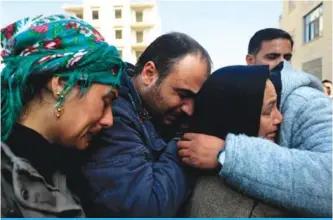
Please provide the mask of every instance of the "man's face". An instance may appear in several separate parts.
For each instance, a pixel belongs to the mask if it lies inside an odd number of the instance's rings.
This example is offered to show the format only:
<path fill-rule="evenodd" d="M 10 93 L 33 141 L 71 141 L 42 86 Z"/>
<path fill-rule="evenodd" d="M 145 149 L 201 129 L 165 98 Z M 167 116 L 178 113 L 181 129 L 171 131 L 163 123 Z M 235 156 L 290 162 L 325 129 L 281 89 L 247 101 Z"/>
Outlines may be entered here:
<path fill-rule="evenodd" d="M 249 54 L 247 55 L 246 60 L 248 65 L 269 65 L 269 69 L 271 70 L 273 68 L 283 60 L 290 61 L 292 56 L 292 49 L 291 42 L 287 39 L 278 38 L 270 41 L 264 41 L 262 42 L 260 51 L 255 55 Z"/>
<path fill-rule="evenodd" d="M 171 125 L 186 116 L 191 116 L 194 111 L 194 98 L 209 75 L 207 63 L 200 55 L 194 54 L 186 56 L 175 64 L 168 75 L 161 82 L 155 81 L 154 83 L 145 94 L 145 102 L 152 111 L 155 118 L 160 123 L 167 125 Z"/>
<path fill-rule="evenodd" d="M 324 84 L 323 82 L 324 91 L 326 95 L 331 96 L 332 94 L 332 90 L 333 88 L 331 83 L 327 82 L 325 82 Z"/>

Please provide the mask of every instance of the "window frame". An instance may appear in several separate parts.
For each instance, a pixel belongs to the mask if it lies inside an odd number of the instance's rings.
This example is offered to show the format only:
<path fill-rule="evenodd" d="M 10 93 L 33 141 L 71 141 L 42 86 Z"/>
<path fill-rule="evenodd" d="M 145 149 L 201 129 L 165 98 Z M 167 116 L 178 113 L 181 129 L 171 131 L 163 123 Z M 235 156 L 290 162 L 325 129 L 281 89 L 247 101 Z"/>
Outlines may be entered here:
<path fill-rule="evenodd" d="M 122 40 L 123 39 L 122 32 L 123 32 L 122 29 L 115 29 L 115 39 L 118 40 Z M 120 38 L 117 38 L 117 32 L 120 32 Z"/>
<path fill-rule="evenodd" d="M 136 31 L 136 43 L 143 43 L 144 39 L 144 32 L 142 31 Z M 141 33 L 142 34 L 141 39 L 141 41 L 138 40 L 138 34 Z"/>
<path fill-rule="evenodd" d="M 135 21 L 137 22 L 143 22 L 143 10 L 139 10 L 141 11 L 135 11 Z M 137 17 L 138 13 L 141 13 L 141 20 L 139 21 L 138 19 L 138 15 Z"/>
<path fill-rule="evenodd" d="M 99 20 L 99 16 L 100 18 L 99 13 L 99 9 L 92 9 L 92 20 Z M 97 18 L 95 18 L 94 13 L 96 13 L 97 11 Z"/>
<path fill-rule="evenodd" d="M 303 17 L 303 32 L 304 30 L 303 39 L 303 43 L 308 43 L 322 36 L 323 34 L 323 27 L 324 29 L 323 22 L 323 3 L 321 3 Z M 315 19 L 311 18 L 311 15 L 314 16 L 314 13 L 318 13 L 318 15 Z M 320 10 L 317 12 L 315 11 Z"/>
<path fill-rule="evenodd" d="M 122 19 L 122 9 L 120 8 L 115 8 L 114 11 L 114 18 L 117 19 Z M 117 13 L 119 10 L 120 14 L 120 17 L 117 17 Z"/>

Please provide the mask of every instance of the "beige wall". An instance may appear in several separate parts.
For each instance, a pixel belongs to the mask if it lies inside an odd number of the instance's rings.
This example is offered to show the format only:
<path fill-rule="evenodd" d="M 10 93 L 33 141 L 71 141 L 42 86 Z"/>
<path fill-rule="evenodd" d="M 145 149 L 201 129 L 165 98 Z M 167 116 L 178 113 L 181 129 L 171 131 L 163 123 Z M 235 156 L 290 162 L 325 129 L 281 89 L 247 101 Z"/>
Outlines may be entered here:
<path fill-rule="evenodd" d="M 68 13 L 79 11 L 83 12 L 83 19 L 99 30 L 104 37 L 106 41 L 115 46 L 122 51 L 122 59 L 127 62 L 136 63 L 137 59 L 136 55 L 138 51 L 142 51 L 156 38 L 161 34 L 161 24 L 160 17 L 158 12 L 156 0 L 146 0 L 138 2 L 131 0 L 84 0 L 82 5 L 64 5 L 63 8 Z M 135 9 L 142 10 L 143 12 L 143 22 L 136 22 L 135 17 Z M 144 32 L 143 37 L 143 43 L 136 43 L 136 30 L 141 30 Z M 114 11 L 117 7 L 122 9 L 122 16 L 120 19 L 116 19 L 114 15 Z M 95 8 L 99 10 L 99 19 L 93 20 L 92 16 L 92 12 Z M 116 40 L 115 33 L 116 30 L 122 30 L 122 38 Z"/>
<path fill-rule="evenodd" d="M 322 67 L 321 79 L 328 79 L 332 80 L 332 9 L 332 1 L 293 1 L 295 7 L 289 12 L 289 1 L 283 1 L 283 12 L 282 17 L 280 21 L 280 28 L 289 32 L 293 36 L 295 43 L 293 52 L 292 65 L 297 68 L 301 69 L 305 62 L 305 66 L 313 65 L 317 65 L 315 61 L 316 59 L 321 58 L 322 60 Z M 309 13 L 323 2 L 323 34 L 318 38 L 304 44 L 304 22 L 303 17 Z M 308 62 L 313 61 L 315 62 Z"/>

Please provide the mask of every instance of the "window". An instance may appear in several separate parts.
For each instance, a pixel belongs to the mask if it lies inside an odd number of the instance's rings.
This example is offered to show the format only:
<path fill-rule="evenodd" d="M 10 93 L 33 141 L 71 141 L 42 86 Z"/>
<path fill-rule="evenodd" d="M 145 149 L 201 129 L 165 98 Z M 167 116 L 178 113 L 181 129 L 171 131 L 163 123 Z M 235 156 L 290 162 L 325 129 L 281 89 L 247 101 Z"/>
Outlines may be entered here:
<path fill-rule="evenodd" d="M 122 10 L 120 9 L 115 9 L 115 18 L 117 19 L 121 19 L 122 17 Z"/>
<path fill-rule="evenodd" d="M 122 57 L 122 50 L 120 48 L 118 51 L 120 55 L 121 59 Z"/>
<path fill-rule="evenodd" d="M 302 70 L 308 73 L 310 73 L 314 75 L 320 79 L 322 79 L 322 58 L 318 58 L 302 63 Z"/>
<path fill-rule="evenodd" d="M 137 31 L 136 34 L 136 42 L 138 43 L 142 43 L 143 41 L 143 31 Z"/>
<path fill-rule="evenodd" d="M 304 17 L 304 42 L 306 43 L 320 36 L 322 36 L 323 30 L 323 4 L 322 4 L 316 8 Z"/>
<path fill-rule="evenodd" d="M 77 12 L 76 15 L 77 18 L 83 19 L 83 13 L 81 12 Z"/>
<path fill-rule="evenodd" d="M 115 38 L 118 39 L 122 39 L 122 30 L 115 30 Z"/>
<path fill-rule="evenodd" d="M 99 18 L 99 11 L 95 9 L 92 11 L 92 19 L 94 20 L 98 20 Z"/>
<path fill-rule="evenodd" d="M 142 22 L 143 20 L 143 12 L 141 11 L 136 11 L 136 22 Z"/>
<path fill-rule="evenodd" d="M 141 51 L 136 51 L 136 59 L 138 60 L 141 55 L 143 52 Z"/>
<path fill-rule="evenodd" d="M 288 3 L 288 8 L 289 14 L 295 7 L 295 1 L 293 0 L 289 0 Z"/>

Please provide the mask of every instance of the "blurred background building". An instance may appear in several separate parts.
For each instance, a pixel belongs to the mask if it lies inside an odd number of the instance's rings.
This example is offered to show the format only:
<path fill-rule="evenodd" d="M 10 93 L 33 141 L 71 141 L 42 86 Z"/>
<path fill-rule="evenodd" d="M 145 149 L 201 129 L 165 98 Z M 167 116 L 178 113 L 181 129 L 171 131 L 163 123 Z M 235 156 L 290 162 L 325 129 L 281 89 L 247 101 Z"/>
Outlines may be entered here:
<path fill-rule="evenodd" d="M 124 61 L 135 63 L 140 55 L 153 40 L 161 34 L 161 22 L 157 7 L 156 0 L 132 1 L 134 0 L 84 0 L 82 5 L 72 5 L 66 4 L 63 7 L 66 12 L 84 20 L 93 25 L 105 38 L 107 42 L 117 47 Z"/>
<path fill-rule="evenodd" d="M 289 32 L 292 36 L 294 40 L 294 45 L 292 61 L 291 60 L 293 66 L 315 75 L 320 79 L 327 79 L 332 80 L 332 5 L 332 1 L 304 1 L 288 0 L 283 2 L 283 10 L 282 15 L 280 18 L 280 28 Z"/>

